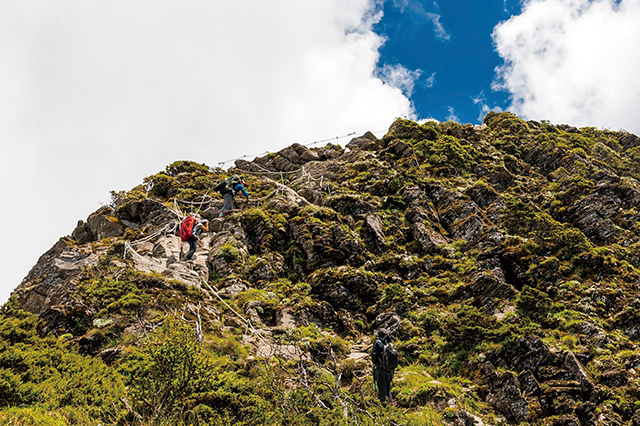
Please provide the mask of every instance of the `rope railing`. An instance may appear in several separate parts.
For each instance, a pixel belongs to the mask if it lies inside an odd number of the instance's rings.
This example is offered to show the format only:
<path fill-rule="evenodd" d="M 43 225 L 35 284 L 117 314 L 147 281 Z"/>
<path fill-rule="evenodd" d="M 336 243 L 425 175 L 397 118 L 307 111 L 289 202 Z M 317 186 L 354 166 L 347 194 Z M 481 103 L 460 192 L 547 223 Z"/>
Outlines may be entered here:
<path fill-rule="evenodd" d="M 132 245 L 128 242 L 124 242 L 125 248 L 123 256 L 123 257 L 126 261 L 127 254 L 130 253 L 135 257 L 140 259 L 147 263 L 148 264 L 152 266 L 153 262 L 136 252 Z"/>
<path fill-rule="evenodd" d="M 305 144 L 300 144 L 306 147 L 320 143 L 324 143 L 332 141 L 337 141 L 344 138 L 355 135 L 357 132 L 352 132 L 342 136 L 338 136 L 317 141 Z M 252 155 L 247 155 L 247 154 L 231 159 L 224 161 L 219 162 L 218 165 L 223 165 L 240 159 L 249 158 L 253 158 L 270 153 L 269 150 L 261 153 Z"/>

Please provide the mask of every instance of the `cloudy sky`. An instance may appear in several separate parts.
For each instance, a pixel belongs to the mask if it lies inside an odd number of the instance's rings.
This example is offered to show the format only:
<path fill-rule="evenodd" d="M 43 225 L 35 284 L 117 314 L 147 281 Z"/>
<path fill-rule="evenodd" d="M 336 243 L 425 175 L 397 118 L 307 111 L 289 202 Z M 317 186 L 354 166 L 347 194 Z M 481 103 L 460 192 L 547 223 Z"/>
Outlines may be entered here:
<path fill-rule="evenodd" d="M 175 160 L 189 159 L 213 166 L 239 156 L 279 150 L 295 142 L 306 144 L 332 138 L 344 145 L 347 134 L 385 131 L 397 116 L 479 123 L 488 110 L 510 110 L 525 118 L 640 132 L 640 58 L 634 50 L 640 39 L 640 0 L 531 0 L 527 1 L 417 0 L 237 0 L 232 2 L 215 0 L 56 0 L 0 0 L 0 119 L 2 218 L 6 238 L 0 253 L 0 303 L 4 302 L 41 255 L 108 199 L 110 190 L 129 189 Z"/>

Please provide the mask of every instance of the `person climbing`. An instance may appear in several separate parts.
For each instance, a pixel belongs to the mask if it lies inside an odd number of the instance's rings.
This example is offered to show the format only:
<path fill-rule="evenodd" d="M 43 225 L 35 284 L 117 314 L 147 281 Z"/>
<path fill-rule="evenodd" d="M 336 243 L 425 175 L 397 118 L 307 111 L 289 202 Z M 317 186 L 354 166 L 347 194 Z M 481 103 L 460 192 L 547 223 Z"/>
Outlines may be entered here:
<path fill-rule="evenodd" d="M 374 383 L 378 393 L 379 399 L 383 404 L 388 397 L 390 404 L 394 404 L 391 392 L 391 385 L 394 375 L 394 370 L 397 366 L 398 359 L 397 354 L 391 343 L 391 337 L 388 331 L 384 328 L 380 328 L 376 333 L 377 338 L 374 343 L 371 355 L 374 367 L 373 372 Z"/>
<path fill-rule="evenodd" d="M 202 243 L 199 238 L 200 234 L 203 232 L 209 232 L 209 224 L 208 220 L 204 219 L 202 221 L 198 221 L 193 225 L 193 229 L 191 234 L 186 241 L 188 242 L 190 248 L 186 255 L 185 260 L 189 261 L 195 253 L 198 246 L 203 247 Z"/>
<path fill-rule="evenodd" d="M 222 194 L 224 199 L 224 203 L 222 208 L 219 213 L 219 217 L 222 217 L 224 212 L 233 209 L 233 205 L 232 203 L 233 199 L 238 192 L 242 192 L 246 198 L 247 202 L 249 199 L 249 195 L 245 188 L 245 183 L 238 175 L 234 175 L 218 184 L 214 189 Z"/>

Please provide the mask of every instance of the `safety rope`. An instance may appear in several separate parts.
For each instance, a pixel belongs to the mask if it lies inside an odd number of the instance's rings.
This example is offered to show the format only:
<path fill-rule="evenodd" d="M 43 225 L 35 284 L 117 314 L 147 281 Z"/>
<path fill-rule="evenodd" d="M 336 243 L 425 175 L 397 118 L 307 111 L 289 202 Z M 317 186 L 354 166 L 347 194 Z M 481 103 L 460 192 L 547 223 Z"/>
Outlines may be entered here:
<path fill-rule="evenodd" d="M 323 143 L 335 140 L 337 142 L 338 140 L 357 134 L 354 132 L 352 132 L 342 136 L 338 136 L 318 141 L 315 141 L 307 144 L 301 145 L 306 147 L 320 143 Z M 245 155 L 228 160 L 217 163 L 221 165 L 236 161 L 236 160 L 250 157 L 253 158 L 263 155 L 268 154 L 269 150 L 259 154 L 249 155 Z M 381 132 L 383 131 L 378 131 Z"/>
<path fill-rule="evenodd" d="M 202 201 L 190 201 L 182 200 L 175 198 L 176 202 L 187 205 L 200 205 L 209 204 L 214 200 L 210 197 L 208 197 L 209 199 L 207 202 L 204 198 Z"/>
<path fill-rule="evenodd" d="M 127 254 L 130 253 L 134 256 L 144 261 L 148 264 L 150 265 L 154 264 L 150 260 L 136 252 L 135 250 L 130 243 L 125 241 L 125 248 L 124 252 L 123 257 L 126 261 Z"/>
<path fill-rule="evenodd" d="M 258 163 L 252 162 L 251 165 L 256 167 L 262 170 L 263 171 L 255 171 L 247 170 L 240 168 L 236 167 L 235 170 L 237 170 L 248 173 L 257 174 L 282 174 L 280 175 L 289 174 L 293 174 L 299 172 L 302 168 L 302 167 L 295 170 L 289 171 L 288 172 L 282 171 L 277 171 L 269 170 L 259 165 Z"/>
<path fill-rule="evenodd" d="M 174 229 L 177 222 L 173 221 L 171 221 L 158 231 L 143 238 L 139 240 L 132 242 L 133 245 L 136 245 L 140 243 L 148 241 L 162 234 L 171 227 Z"/>
<path fill-rule="evenodd" d="M 271 346 L 271 342 L 265 339 L 263 335 L 255 328 L 249 319 L 245 318 L 234 309 L 218 294 L 219 290 L 214 285 L 210 284 L 200 275 L 201 282 L 206 286 L 207 286 L 212 293 L 231 311 L 246 325 L 246 329 L 251 329 L 252 333 L 258 337 L 262 342 L 270 346 Z"/>

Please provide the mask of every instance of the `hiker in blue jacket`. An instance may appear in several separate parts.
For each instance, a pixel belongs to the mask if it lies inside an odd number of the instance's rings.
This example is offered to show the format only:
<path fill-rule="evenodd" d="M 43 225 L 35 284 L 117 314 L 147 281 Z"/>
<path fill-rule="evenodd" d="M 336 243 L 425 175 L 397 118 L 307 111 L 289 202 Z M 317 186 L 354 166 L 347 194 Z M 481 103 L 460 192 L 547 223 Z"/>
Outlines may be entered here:
<path fill-rule="evenodd" d="M 242 192 L 246 198 L 247 202 L 249 199 L 249 195 L 245 188 L 245 182 L 237 175 L 233 175 L 233 176 L 217 185 L 214 189 L 222 194 L 224 199 L 224 203 L 222 208 L 219 213 L 219 217 L 223 217 L 223 212 L 234 209 L 232 203 L 233 199 L 238 192 Z"/>
<path fill-rule="evenodd" d="M 377 338 L 373 346 L 371 354 L 372 360 L 374 367 L 373 374 L 374 382 L 377 388 L 379 400 L 384 403 L 386 398 L 388 398 L 390 403 L 394 404 L 390 389 L 394 375 L 394 371 L 385 369 L 382 365 L 383 357 L 384 347 L 391 342 L 391 337 L 385 328 L 380 328 L 377 332 Z"/>
<path fill-rule="evenodd" d="M 192 235 L 187 241 L 191 249 L 186 253 L 186 260 L 189 261 L 195 253 L 198 246 L 202 247 L 202 243 L 199 239 L 200 234 L 203 232 L 209 232 L 209 224 L 208 220 L 204 219 L 201 221 L 197 222 L 194 226 Z"/>

